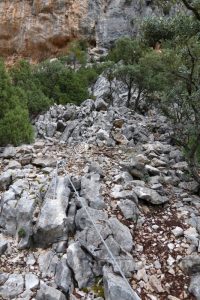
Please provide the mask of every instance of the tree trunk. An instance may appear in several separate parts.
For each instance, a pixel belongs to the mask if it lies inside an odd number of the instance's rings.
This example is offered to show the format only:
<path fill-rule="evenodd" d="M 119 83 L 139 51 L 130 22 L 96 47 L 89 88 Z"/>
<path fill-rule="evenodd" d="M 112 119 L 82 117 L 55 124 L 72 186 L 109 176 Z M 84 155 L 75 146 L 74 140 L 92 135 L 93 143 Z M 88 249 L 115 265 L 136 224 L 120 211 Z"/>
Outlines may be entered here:
<path fill-rule="evenodd" d="M 198 184 L 200 189 L 200 171 L 196 157 L 198 149 L 199 149 L 200 145 L 200 133 L 197 137 L 195 142 L 191 149 L 189 154 L 188 161 L 189 167 L 193 177 Z"/>
<path fill-rule="evenodd" d="M 137 99 L 136 97 L 134 109 L 136 112 L 138 109 L 141 95 L 142 92 L 140 88 L 138 91 Z"/>
<path fill-rule="evenodd" d="M 127 107 L 129 107 L 130 106 L 130 102 L 132 94 L 131 92 L 132 86 L 130 87 L 128 87 L 128 92 L 127 103 Z"/>

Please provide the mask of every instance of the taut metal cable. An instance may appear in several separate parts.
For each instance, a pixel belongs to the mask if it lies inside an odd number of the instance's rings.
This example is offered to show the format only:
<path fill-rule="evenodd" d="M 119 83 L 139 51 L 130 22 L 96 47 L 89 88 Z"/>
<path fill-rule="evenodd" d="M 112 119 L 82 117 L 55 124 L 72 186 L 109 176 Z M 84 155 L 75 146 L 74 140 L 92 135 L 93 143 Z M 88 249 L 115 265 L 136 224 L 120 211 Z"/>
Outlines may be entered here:
<path fill-rule="evenodd" d="M 73 183 L 70 177 L 64 168 L 64 165 L 63 168 L 64 172 L 68 179 L 77 197 L 85 211 L 88 217 L 95 229 L 98 235 L 106 249 L 115 266 L 116 266 L 120 274 L 124 280 L 133 297 L 134 298 L 129 300 L 141 300 L 141 298 L 136 294 L 138 293 L 134 292 L 130 284 L 124 274 L 121 268 L 116 259 L 112 253 L 110 249 L 107 244 L 103 238 L 103 237 L 99 231 L 95 223 L 88 210 L 87 211 L 87 207 L 84 203 L 84 202 L 80 196 Z M 59 164 L 58 162 L 57 165 Z"/>

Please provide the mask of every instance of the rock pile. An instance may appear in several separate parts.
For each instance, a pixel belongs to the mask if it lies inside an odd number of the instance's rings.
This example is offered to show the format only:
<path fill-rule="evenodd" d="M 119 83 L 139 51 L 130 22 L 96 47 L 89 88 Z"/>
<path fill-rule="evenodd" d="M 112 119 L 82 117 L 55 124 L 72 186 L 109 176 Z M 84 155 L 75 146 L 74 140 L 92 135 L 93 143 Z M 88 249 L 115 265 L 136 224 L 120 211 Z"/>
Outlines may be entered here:
<path fill-rule="evenodd" d="M 1 171 L 0 180 L 1 199 L 0 204 L 0 299 L 25 299 L 76 300 L 81 299 L 134 300 L 139 298 L 131 293 L 97 233 L 86 212 L 85 207 L 95 223 L 96 227 L 113 254 L 132 287 L 141 299 L 161 300 L 166 299 L 200 299 L 200 260 L 198 255 L 200 248 L 200 199 L 196 194 L 197 186 L 188 175 L 188 167 L 180 150 L 170 144 L 170 128 L 165 118 L 152 111 L 150 115 L 140 115 L 133 112 L 124 105 L 126 92 L 115 95 L 114 107 L 105 102 L 108 84 L 101 76 L 94 89 L 97 100 L 86 100 L 79 108 L 74 105 L 54 106 L 45 114 L 39 117 L 35 124 L 38 137 L 33 145 L 2 149 L 0 164 Z M 77 190 L 79 198 L 74 191 L 71 181 Z"/>

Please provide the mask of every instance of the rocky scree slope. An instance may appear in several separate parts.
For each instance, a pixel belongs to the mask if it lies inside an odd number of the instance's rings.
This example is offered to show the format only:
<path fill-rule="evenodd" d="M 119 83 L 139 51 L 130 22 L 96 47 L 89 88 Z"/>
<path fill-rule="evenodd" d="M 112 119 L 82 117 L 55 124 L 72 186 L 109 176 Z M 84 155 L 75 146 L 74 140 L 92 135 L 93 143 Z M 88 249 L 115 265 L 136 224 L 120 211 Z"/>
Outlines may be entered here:
<path fill-rule="evenodd" d="M 137 32 L 138 24 L 138 18 L 141 19 L 146 16 L 157 12 L 153 11 L 152 7 L 147 5 L 148 1 L 134 0 L 130 1 L 124 0 L 59 0 L 55 1 L 49 0 L 2 0 L 0 3 L 0 21 L 1 25 L 0 30 L 0 56 L 27 57 L 37 60 L 57 55 L 66 51 L 67 46 L 69 42 L 77 38 L 85 38 L 89 40 L 92 45 L 106 46 L 118 38 L 125 35 L 131 35 Z"/>
<path fill-rule="evenodd" d="M 0 164 L 1 169 L 0 182 L 1 197 L 0 206 L 0 299 L 75 300 L 82 299 L 131 300 L 136 299 L 129 291 L 87 216 L 81 202 L 85 204 L 97 227 L 116 258 L 133 289 L 141 299 L 155 300 L 200 299 L 200 258 L 199 254 L 200 222 L 200 199 L 196 194 L 196 185 L 187 174 L 188 167 L 180 150 L 170 144 L 170 128 L 165 118 L 152 111 L 147 116 L 136 114 L 124 105 L 127 93 L 119 83 L 115 83 L 122 93 L 116 92 L 113 106 L 109 106 L 105 99 L 110 85 L 104 77 L 100 77 L 94 87 L 95 101 L 88 99 L 79 107 L 70 104 L 65 106 L 55 105 L 45 114 L 40 116 L 35 123 L 37 138 L 34 144 L 2 149 Z M 70 177 L 82 200 L 77 197 L 70 183 Z M 58 160 L 66 163 L 58 166 L 57 177 L 55 171 Z"/>

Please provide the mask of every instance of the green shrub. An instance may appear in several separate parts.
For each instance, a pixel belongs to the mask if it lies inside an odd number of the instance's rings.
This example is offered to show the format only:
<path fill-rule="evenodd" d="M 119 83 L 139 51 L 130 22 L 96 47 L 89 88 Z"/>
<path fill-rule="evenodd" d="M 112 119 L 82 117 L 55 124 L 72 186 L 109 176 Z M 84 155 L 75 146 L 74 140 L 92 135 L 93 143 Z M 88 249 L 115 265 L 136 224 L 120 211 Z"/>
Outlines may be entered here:
<path fill-rule="evenodd" d="M 2 119 L 0 119 L 0 145 L 4 146 L 8 144 L 12 144 L 16 146 L 23 143 L 28 143 L 32 142 L 33 138 L 33 129 L 29 121 L 29 117 L 28 110 L 21 107 L 20 106 L 16 106 L 16 107 L 7 111 Z"/>
<path fill-rule="evenodd" d="M 19 238 L 24 238 L 26 236 L 26 232 L 24 228 L 20 228 L 18 231 L 18 234 Z"/>

